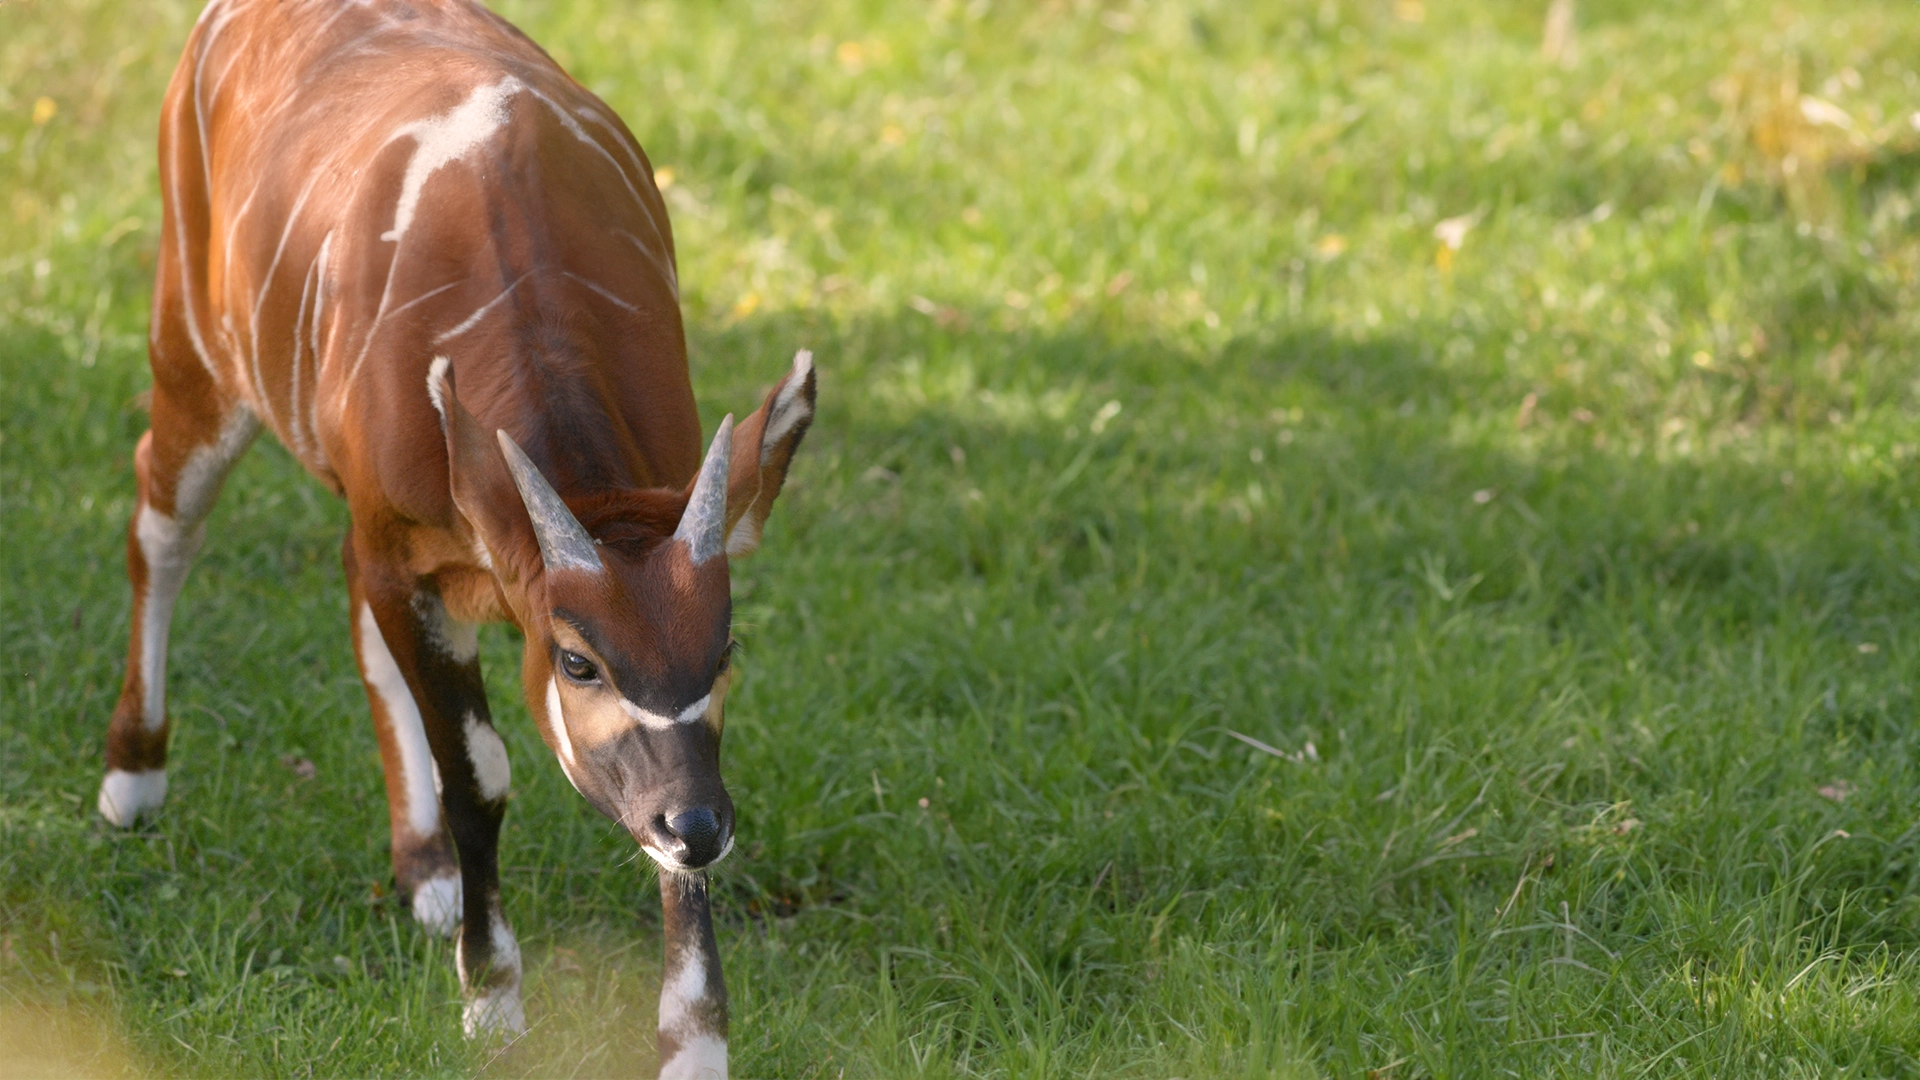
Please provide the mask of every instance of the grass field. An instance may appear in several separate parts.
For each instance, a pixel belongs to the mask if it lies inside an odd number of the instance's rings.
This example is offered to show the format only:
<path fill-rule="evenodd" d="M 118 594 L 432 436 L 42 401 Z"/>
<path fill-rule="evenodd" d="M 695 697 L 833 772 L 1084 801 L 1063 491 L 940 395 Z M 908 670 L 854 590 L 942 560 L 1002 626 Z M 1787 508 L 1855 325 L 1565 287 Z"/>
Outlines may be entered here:
<path fill-rule="evenodd" d="M 677 226 L 696 380 L 707 421 L 749 408 L 799 345 L 816 351 L 822 411 L 758 557 L 734 569 L 742 658 L 725 753 L 742 844 L 716 877 L 739 1076 L 1920 1077 L 1920 530 L 1913 473 L 1920 440 L 1920 10 L 1907 3 L 1583 0 L 1560 55 L 1543 55 L 1544 0 L 1209 3 L 510 2 L 504 10 L 627 118 L 659 167 Z M 505 1052 L 461 1040 L 451 948 L 426 938 L 391 896 L 378 758 L 350 651 L 337 553 L 344 509 L 265 443 L 231 479 L 174 629 L 172 790 L 165 813 L 130 835 L 105 829 L 92 808 L 130 607 L 122 566 L 158 211 L 152 129 L 193 4 L 0 3 L 0 1074 L 607 1076 L 650 1069 L 659 945 L 657 887 L 628 840 L 572 793 L 518 702 L 515 639 L 497 627 L 482 640 L 517 788 L 503 843 L 507 907 L 527 954 L 532 1034 Z"/>

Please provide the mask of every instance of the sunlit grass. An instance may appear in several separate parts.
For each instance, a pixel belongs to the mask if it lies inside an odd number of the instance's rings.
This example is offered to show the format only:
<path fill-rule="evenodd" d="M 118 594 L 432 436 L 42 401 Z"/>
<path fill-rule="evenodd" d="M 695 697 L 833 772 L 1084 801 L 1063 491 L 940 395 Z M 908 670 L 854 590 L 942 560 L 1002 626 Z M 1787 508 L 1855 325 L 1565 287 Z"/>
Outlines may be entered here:
<path fill-rule="evenodd" d="M 1580 3 L 1571 55 L 1542 57 L 1542 4 L 507 4 L 503 9 L 627 119 L 660 169 L 676 227 L 697 383 L 709 420 L 748 408 L 800 345 L 819 358 L 822 412 L 758 557 L 735 568 L 743 683 L 729 704 L 728 775 L 741 811 L 741 847 L 718 877 L 738 1073 L 757 1076 L 1920 1076 L 1920 743 L 1913 686 L 1920 580 L 1916 516 L 1920 13 L 1901 4 Z M 126 633 L 123 551 L 157 215 L 152 132 L 159 94 L 194 13 L 184 4 L 0 5 L 0 568 L 0 1056 L 177 1075 L 611 1075 L 649 1067 L 658 900 L 630 845 L 569 789 L 519 706 L 511 635 L 482 638 L 517 787 L 504 844 L 506 905 L 527 950 L 533 1035 L 504 1055 L 460 1040 L 452 962 L 390 899 L 378 763 L 348 645 L 337 553 L 345 512 L 275 448 L 258 449 L 231 480 L 174 636 L 175 786 L 166 813 L 136 834 L 110 834 L 90 810 Z"/>

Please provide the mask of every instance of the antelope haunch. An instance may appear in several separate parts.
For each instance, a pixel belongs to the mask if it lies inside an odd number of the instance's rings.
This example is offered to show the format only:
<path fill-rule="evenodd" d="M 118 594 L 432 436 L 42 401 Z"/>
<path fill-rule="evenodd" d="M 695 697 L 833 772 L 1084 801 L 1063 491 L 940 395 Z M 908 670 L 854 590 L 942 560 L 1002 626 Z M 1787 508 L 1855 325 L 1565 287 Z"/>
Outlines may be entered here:
<path fill-rule="evenodd" d="M 729 559 L 751 552 L 814 410 L 815 379 L 807 352 L 744 423 L 723 422 L 704 457 L 687 365 L 668 218 L 646 157 L 619 118 L 513 27 L 467 0 L 349 3 L 213 0 L 194 29 L 163 104 L 160 143 L 164 220 L 151 327 L 152 425 L 135 452 L 139 493 L 127 550 L 134 601 L 128 672 L 109 732 L 100 813 L 122 827 L 162 802 L 166 787 L 165 651 L 172 610 L 223 477 L 264 425 L 351 508 L 344 552 L 354 647 L 372 709 L 389 795 L 394 876 L 421 924 L 457 936 L 467 1032 L 524 1029 L 518 949 L 499 900 L 496 845 L 509 787 L 509 759 L 492 725 L 476 655 L 476 623 L 509 620 L 525 635 L 522 677 L 528 704 L 568 780 L 661 866 L 667 961 L 659 1030 L 663 1076 L 726 1072 L 726 1002 L 701 871 L 731 850 L 735 815 L 717 767 L 730 645 Z"/>

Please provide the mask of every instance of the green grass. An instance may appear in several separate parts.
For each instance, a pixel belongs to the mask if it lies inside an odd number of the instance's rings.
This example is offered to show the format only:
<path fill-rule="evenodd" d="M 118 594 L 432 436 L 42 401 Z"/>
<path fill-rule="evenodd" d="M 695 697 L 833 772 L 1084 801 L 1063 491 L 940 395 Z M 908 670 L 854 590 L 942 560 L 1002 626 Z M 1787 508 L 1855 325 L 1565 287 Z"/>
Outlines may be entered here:
<path fill-rule="evenodd" d="M 1585 0 L 1569 60 L 1541 57 L 1541 3 L 1176 4 L 512 3 L 505 10 L 625 116 L 672 183 L 696 381 L 708 419 L 748 409 L 799 345 L 819 358 L 822 411 L 757 559 L 735 568 L 742 661 L 725 754 L 742 840 L 716 885 L 741 1076 L 1920 1076 L 1920 529 L 1912 477 L 1920 434 L 1920 135 L 1920 9 L 1901 3 Z M 378 762 L 349 648 L 337 548 L 345 513 L 276 447 L 259 447 L 230 481 L 175 629 L 173 793 L 157 821 L 122 836 L 91 811 L 128 619 L 122 561 L 158 216 L 152 141 L 159 94 L 193 16 L 186 4 L 68 2 L 0 6 L 0 746 L 0 1057 L 157 1075 L 607 1075 L 649 1068 L 659 944 L 656 886 L 626 840 L 571 792 L 520 706 L 510 634 L 482 638 L 517 785 L 503 845 L 507 908 L 526 948 L 533 1034 L 504 1055 L 460 1040 L 451 954 L 391 900 Z M 1467 218 L 1457 252 L 1434 229 Z"/>

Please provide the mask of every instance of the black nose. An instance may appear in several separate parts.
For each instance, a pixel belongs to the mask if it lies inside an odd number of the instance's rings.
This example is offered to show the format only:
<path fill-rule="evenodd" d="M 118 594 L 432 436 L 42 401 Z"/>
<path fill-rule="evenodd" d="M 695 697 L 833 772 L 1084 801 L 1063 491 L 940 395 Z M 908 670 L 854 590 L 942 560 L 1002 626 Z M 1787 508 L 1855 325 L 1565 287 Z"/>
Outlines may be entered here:
<path fill-rule="evenodd" d="M 668 842 L 664 845 L 667 853 L 689 868 L 699 868 L 712 863 L 721 853 L 725 838 L 719 818 L 711 808 L 699 807 L 682 812 L 662 821 Z"/>

